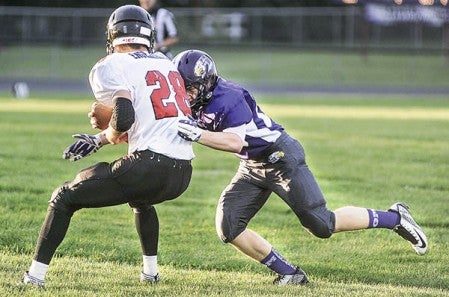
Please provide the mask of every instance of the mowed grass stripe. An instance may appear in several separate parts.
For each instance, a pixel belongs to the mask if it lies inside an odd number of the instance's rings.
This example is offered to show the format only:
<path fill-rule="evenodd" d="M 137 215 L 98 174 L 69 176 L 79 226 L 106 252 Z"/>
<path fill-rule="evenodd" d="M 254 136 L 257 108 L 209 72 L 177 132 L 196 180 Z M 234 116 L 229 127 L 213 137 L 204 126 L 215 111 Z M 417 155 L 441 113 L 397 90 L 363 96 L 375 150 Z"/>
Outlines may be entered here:
<path fill-rule="evenodd" d="M 449 108 L 440 108 L 406 107 L 365 107 L 361 106 L 353 107 L 344 107 L 320 105 L 284 105 L 280 106 L 273 104 L 260 104 L 263 111 L 273 117 L 292 118 L 323 118 L 338 119 L 342 118 L 347 119 L 380 119 L 403 120 L 438 120 L 449 121 Z"/>
<path fill-rule="evenodd" d="M 281 106 L 274 104 L 262 103 L 261 108 L 272 117 L 289 117 L 328 118 L 367 119 L 383 119 L 406 120 L 449 120 L 449 108 L 434 107 L 380 107 L 372 106 L 368 107 L 358 106 L 354 107 L 348 106 L 322 105 L 300 105 L 290 104 Z M 0 111 L 9 112 L 34 112 L 57 113 L 75 113 L 88 111 L 93 101 L 89 101 L 69 100 L 65 101 L 47 100 L 13 100 L 4 98 L 0 107 Z"/>
<path fill-rule="evenodd" d="M 0 112 L 9 112 L 32 113 L 40 112 L 45 113 L 79 113 L 88 112 L 93 101 L 83 100 L 49 100 L 37 99 L 15 100 L 4 98 L 0 98 L 2 102 L 0 106 Z"/>

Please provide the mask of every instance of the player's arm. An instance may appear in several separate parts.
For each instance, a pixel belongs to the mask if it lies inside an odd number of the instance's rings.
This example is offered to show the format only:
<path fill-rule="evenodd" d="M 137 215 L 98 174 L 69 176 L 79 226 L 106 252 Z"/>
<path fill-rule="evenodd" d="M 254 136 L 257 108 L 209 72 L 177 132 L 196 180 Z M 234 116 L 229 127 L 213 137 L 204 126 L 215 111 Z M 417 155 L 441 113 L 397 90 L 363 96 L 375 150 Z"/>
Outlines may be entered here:
<path fill-rule="evenodd" d="M 114 96 L 112 114 L 110 117 L 109 125 L 106 129 L 99 133 L 94 135 L 86 134 L 76 134 L 72 136 L 77 140 L 63 151 L 63 158 L 75 161 L 90 155 L 98 151 L 102 147 L 107 144 L 117 144 L 123 141 L 122 137 L 131 127 L 135 119 L 135 113 L 132 105 L 130 93 L 127 91 L 117 91 Z M 106 117 L 109 115 L 106 112 Z"/>
<path fill-rule="evenodd" d="M 192 118 L 180 120 L 178 124 L 178 135 L 187 140 L 197 142 L 203 145 L 216 149 L 235 153 L 239 153 L 242 149 L 247 144 L 244 140 L 246 129 L 246 125 L 243 125 L 226 129 L 222 132 L 215 132 L 201 129 L 197 125 L 196 121 Z"/>
<path fill-rule="evenodd" d="M 242 126 L 227 129 L 223 132 L 215 132 L 203 130 L 199 139 L 198 138 L 198 143 L 219 150 L 237 153 L 241 152 L 246 143 L 240 135 L 242 130 L 244 135 L 245 128 L 243 124 Z"/>
<path fill-rule="evenodd" d="M 102 143 L 106 143 L 117 144 L 122 141 L 121 137 L 130 129 L 133 124 L 135 120 L 135 112 L 132 104 L 130 91 L 125 90 L 120 90 L 115 93 L 113 99 L 114 104 L 113 106 L 112 115 L 108 126 L 102 133 Z"/>

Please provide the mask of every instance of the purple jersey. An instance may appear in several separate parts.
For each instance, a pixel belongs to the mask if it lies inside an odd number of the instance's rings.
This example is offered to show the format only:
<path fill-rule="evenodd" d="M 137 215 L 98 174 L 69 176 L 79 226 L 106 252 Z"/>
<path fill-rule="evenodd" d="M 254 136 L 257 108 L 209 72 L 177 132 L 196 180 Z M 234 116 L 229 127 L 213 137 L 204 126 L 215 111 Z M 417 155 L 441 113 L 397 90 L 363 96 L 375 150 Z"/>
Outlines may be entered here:
<path fill-rule="evenodd" d="M 213 132 L 221 132 L 228 128 L 237 127 L 242 125 L 246 125 L 245 141 L 248 143 L 237 156 L 243 159 L 249 159 L 257 157 L 261 155 L 263 150 L 273 144 L 280 135 L 283 130 L 282 126 L 276 123 L 261 111 L 255 100 L 247 90 L 240 86 L 223 78 L 219 78 L 213 93 L 211 101 L 197 114 L 198 118 L 198 122 L 201 127 Z"/>

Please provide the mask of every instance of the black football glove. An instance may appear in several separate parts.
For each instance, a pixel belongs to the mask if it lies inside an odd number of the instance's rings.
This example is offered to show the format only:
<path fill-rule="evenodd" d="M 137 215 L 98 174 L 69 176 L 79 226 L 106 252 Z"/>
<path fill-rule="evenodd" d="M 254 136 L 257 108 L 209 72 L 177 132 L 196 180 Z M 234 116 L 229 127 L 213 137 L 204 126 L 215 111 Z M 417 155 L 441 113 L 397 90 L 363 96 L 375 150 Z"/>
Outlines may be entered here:
<path fill-rule="evenodd" d="M 71 136 L 78 140 L 64 150 L 63 154 L 63 158 L 72 161 L 76 161 L 87 156 L 92 154 L 98 151 L 103 145 L 101 142 L 100 136 L 99 134 L 95 135 L 83 134 L 76 134 Z"/>

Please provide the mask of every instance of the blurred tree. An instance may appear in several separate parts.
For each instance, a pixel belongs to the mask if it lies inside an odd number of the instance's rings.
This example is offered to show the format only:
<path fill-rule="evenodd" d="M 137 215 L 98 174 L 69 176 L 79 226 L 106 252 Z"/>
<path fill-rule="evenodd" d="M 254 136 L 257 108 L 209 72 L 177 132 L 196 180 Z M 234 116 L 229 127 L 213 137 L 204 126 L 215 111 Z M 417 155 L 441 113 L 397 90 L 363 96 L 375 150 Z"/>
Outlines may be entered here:
<path fill-rule="evenodd" d="M 290 7 L 313 6 L 327 6 L 332 5 L 331 0 L 249 0 L 159 0 L 161 5 L 167 7 Z M 121 0 L 98 0 L 94 1 L 86 0 L 8 0 L 2 0 L 0 6 L 21 6 L 44 7 L 87 7 L 110 8 L 116 7 L 127 4 L 138 4 L 137 0 L 133 1 Z"/>
<path fill-rule="evenodd" d="M 43 7 L 96 7 L 100 8 L 105 7 L 113 7 L 120 6 L 125 4 L 129 4 L 134 1 L 112 0 L 98 0 L 94 1 L 80 0 L 37 0 L 33 1 L 27 0 L 3 0 L 1 5 L 10 6 L 20 6 Z"/>
<path fill-rule="evenodd" d="M 160 0 L 161 3 L 165 3 L 165 6 L 193 7 L 291 7 L 314 6 L 328 6 L 333 3 L 329 0 L 265 0 L 201 0 Z"/>

